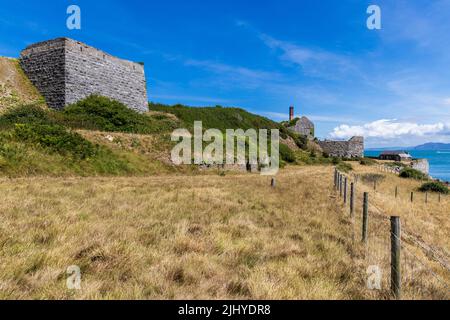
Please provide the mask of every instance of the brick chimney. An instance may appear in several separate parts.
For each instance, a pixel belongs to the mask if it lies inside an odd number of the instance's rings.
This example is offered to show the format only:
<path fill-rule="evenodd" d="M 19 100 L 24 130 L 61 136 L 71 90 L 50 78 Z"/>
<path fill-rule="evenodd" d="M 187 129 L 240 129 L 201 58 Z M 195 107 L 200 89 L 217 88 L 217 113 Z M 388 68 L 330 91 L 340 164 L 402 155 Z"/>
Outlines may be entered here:
<path fill-rule="evenodd" d="M 289 121 L 292 121 L 294 118 L 294 106 L 290 106 L 289 113 Z"/>

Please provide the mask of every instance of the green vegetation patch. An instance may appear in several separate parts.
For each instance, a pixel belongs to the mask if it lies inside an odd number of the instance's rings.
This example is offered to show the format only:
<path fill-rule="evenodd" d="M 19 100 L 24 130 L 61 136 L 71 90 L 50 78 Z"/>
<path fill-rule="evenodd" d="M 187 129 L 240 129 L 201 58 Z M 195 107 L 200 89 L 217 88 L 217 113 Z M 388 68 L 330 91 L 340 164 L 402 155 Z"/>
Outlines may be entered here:
<path fill-rule="evenodd" d="M 449 189 L 446 185 L 442 183 L 437 181 L 433 181 L 433 182 L 424 183 L 419 189 L 419 191 L 424 192 L 434 192 L 444 194 L 449 194 Z"/>
<path fill-rule="evenodd" d="M 428 180 L 429 177 L 427 175 L 420 171 L 412 168 L 406 167 L 404 167 L 400 172 L 400 177 L 404 178 L 420 180 Z"/>
<path fill-rule="evenodd" d="M 373 159 L 369 158 L 362 158 L 360 161 L 360 163 L 361 165 L 372 166 L 378 163 L 377 162 L 377 161 Z"/>
<path fill-rule="evenodd" d="M 351 164 L 345 162 L 341 162 L 337 164 L 336 168 L 340 171 L 347 173 L 353 170 L 353 168 Z"/>
<path fill-rule="evenodd" d="M 80 159 L 84 159 L 95 156 L 98 148 L 75 132 L 71 132 L 59 125 L 37 124 L 15 124 L 14 135 L 19 141 L 29 142 L 33 144 L 36 144 L 53 152 L 56 152 L 62 155 L 70 155 Z"/>
<path fill-rule="evenodd" d="M 73 128 L 104 131 L 144 134 L 157 133 L 171 131 L 177 127 L 176 121 L 170 118 L 159 115 L 152 116 L 147 114 L 143 114 L 130 109 L 120 102 L 104 97 L 93 95 L 74 104 L 68 106 L 57 116 L 58 120 Z"/>
<path fill-rule="evenodd" d="M 307 150 L 307 138 L 299 135 L 291 131 L 281 124 L 264 117 L 250 113 L 240 108 L 226 108 L 221 106 L 209 107 L 190 107 L 178 104 L 172 106 L 155 103 L 149 103 L 149 107 L 150 111 L 156 111 L 175 115 L 180 121 L 180 126 L 192 131 L 195 121 L 202 121 L 203 130 L 214 128 L 218 129 L 224 133 L 228 129 L 241 129 L 245 130 L 252 129 L 279 129 L 281 138 L 286 139 L 289 137 L 293 139 L 297 146 L 303 150 Z"/>
<path fill-rule="evenodd" d="M 279 147 L 280 158 L 284 161 L 288 162 L 289 163 L 294 163 L 296 160 L 296 156 L 294 152 L 287 146 L 283 144 L 280 144 Z"/>

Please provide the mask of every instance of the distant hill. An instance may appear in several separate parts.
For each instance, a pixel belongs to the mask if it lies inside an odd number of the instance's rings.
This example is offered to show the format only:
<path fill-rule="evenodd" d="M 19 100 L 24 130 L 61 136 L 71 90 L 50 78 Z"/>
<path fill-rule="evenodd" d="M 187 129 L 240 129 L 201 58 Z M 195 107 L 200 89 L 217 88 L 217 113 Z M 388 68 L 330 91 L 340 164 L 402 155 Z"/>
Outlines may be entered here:
<path fill-rule="evenodd" d="M 450 144 L 446 143 L 426 143 L 421 145 L 413 147 L 393 147 L 373 148 L 367 148 L 366 151 L 385 151 L 400 150 L 409 151 L 414 150 L 419 151 L 423 151 L 444 150 L 450 150 Z"/>
<path fill-rule="evenodd" d="M 411 149 L 414 150 L 450 150 L 450 144 L 446 143 L 425 143 L 427 144 L 420 145 L 413 148 Z"/>

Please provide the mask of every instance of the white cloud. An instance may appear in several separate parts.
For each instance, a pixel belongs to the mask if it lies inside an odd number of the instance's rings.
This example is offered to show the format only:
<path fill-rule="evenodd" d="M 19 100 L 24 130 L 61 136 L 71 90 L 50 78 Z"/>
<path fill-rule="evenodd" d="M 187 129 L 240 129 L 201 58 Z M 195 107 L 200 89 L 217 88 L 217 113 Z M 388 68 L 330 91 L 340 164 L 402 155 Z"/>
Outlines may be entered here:
<path fill-rule="evenodd" d="M 421 124 L 406 122 L 397 122 L 394 120 L 383 119 L 362 125 L 350 126 L 346 124 L 341 125 L 333 130 L 330 134 L 331 138 L 347 139 L 353 136 L 363 136 L 367 138 L 371 138 L 392 139 L 404 136 L 408 137 L 420 137 L 428 135 L 444 135 L 450 131 L 450 124 L 439 123 L 429 124 Z"/>

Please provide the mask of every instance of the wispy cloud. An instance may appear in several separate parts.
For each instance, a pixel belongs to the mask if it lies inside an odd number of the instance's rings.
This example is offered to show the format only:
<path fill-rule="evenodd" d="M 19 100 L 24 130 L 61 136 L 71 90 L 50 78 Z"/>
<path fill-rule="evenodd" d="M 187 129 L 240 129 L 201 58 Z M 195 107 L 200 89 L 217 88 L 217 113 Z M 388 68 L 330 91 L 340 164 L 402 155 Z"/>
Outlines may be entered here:
<path fill-rule="evenodd" d="M 259 33 L 259 37 L 269 48 L 281 51 L 280 59 L 285 62 L 300 66 L 305 74 L 309 76 L 318 77 L 329 79 L 336 79 L 344 73 L 348 75 L 350 71 L 355 75 L 359 75 L 360 73 L 354 62 L 348 57 L 330 52 L 322 49 L 303 46 L 298 45 L 291 42 L 279 40 L 263 33 Z"/>
<path fill-rule="evenodd" d="M 440 135 L 445 135 L 449 133 L 450 129 L 450 124 L 442 123 L 442 122 L 431 124 L 422 124 L 406 122 L 397 122 L 396 120 L 383 119 L 375 121 L 362 125 L 358 125 L 352 126 L 345 124 L 338 126 L 329 134 L 333 138 L 345 139 L 354 136 L 363 136 L 367 138 L 371 138 L 394 139 L 402 136 L 417 137 Z"/>
<path fill-rule="evenodd" d="M 221 81 L 225 80 L 230 83 L 243 87 L 250 88 L 265 86 L 270 83 L 283 81 L 284 79 L 282 75 L 276 72 L 265 71 L 261 70 L 252 69 L 240 66 L 236 66 L 208 60 L 202 60 L 188 59 L 183 63 L 187 66 L 190 66 L 200 68 L 222 77 Z"/>

